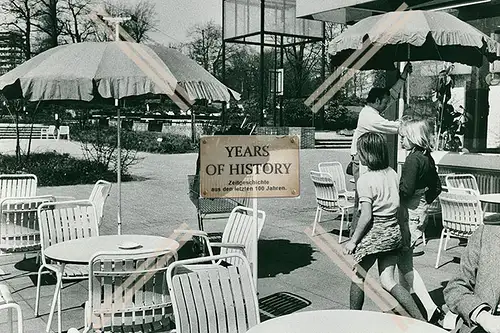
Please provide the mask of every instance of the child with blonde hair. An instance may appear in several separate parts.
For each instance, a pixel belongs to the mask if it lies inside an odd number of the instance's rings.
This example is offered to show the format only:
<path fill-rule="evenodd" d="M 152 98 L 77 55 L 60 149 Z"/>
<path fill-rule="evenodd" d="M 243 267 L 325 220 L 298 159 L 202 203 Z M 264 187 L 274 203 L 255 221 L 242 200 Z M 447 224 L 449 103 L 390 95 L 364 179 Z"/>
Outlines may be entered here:
<path fill-rule="evenodd" d="M 350 292 L 350 308 L 360 310 L 364 302 L 364 282 L 368 271 L 377 260 L 382 287 L 394 297 L 412 317 L 422 320 L 424 319 L 408 290 L 395 281 L 395 271 L 402 239 L 401 230 L 396 217 L 399 206 L 398 175 L 389 165 L 387 142 L 383 135 L 371 132 L 367 132 L 359 137 L 357 144 L 360 163 L 368 168 L 367 172 L 361 175 L 357 183 L 357 190 L 359 195 L 360 215 L 358 223 L 352 237 L 345 246 L 344 253 L 351 254 L 357 263 L 354 268 Z"/>
<path fill-rule="evenodd" d="M 402 118 L 399 131 L 401 138 L 401 145 L 408 153 L 402 169 L 402 173 L 399 185 L 400 204 L 399 221 L 402 233 L 402 247 L 398 262 L 398 267 L 400 271 L 400 282 L 404 285 L 412 288 L 421 301 L 427 313 L 428 321 L 435 322 L 443 313 L 431 298 L 420 275 L 413 267 L 413 250 L 418 239 L 423 235 L 427 221 L 427 211 L 429 204 L 433 202 L 441 192 L 441 185 L 434 161 L 431 155 L 433 138 L 433 127 L 428 119 L 406 116 Z"/>

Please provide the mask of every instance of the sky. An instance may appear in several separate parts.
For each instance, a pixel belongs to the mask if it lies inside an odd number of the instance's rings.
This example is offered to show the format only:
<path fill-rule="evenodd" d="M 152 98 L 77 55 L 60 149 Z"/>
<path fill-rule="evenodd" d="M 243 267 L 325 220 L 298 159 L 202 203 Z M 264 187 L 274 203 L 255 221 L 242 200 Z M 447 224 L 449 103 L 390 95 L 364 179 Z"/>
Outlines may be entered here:
<path fill-rule="evenodd" d="M 217 24 L 222 25 L 222 0 L 148 0 L 155 3 L 155 7 L 157 12 L 158 27 L 158 31 L 149 34 L 152 39 L 167 46 L 171 43 L 177 44 L 181 42 L 186 42 L 186 33 L 189 28 L 196 24 L 202 24 L 211 20 Z"/>

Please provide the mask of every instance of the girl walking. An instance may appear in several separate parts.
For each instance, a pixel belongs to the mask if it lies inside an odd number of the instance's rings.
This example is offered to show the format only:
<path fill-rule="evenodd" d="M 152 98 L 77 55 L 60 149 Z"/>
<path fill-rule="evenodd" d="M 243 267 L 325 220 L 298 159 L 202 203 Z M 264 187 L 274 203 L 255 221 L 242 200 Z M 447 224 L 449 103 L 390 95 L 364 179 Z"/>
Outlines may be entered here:
<path fill-rule="evenodd" d="M 423 235 L 427 221 L 427 211 L 429 204 L 433 202 L 441 192 L 441 183 L 437 173 L 435 163 L 431 155 L 433 134 L 431 125 L 428 120 L 416 117 L 403 117 L 400 128 L 401 142 L 402 148 L 409 152 L 402 169 L 402 174 L 399 186 L 400 202 L 400 214 L 399 218 L 402 234 L 402 247 L 399 258 L 398 265 L 400 272 L 400 280 L 403 285 L 411 287 L 422 303 L 426 311 L 428 321 L 436 322 L 443 314 L 440 308 L 434 303 L 429 294 L 422 279 L 413 266 L 413 250 L 418 239 Z"/>
<path fill-rule="evenodd" d="M 359 197 L 359 204 L 361 213 L 355 230 L 352 237 L 345 247 L 344 252 L 352 255 L 356 262 L 350 290 L 350 309 L 362 309 L 364 301 L 364 282 L 367 272 L 377 260 L 382 287 L 390 293 L 404 308 L 411 316 L 417 319 L 424 320 L 416 304 L 407 290 L 395 281 L 395 269 L 398 259 L 399 249 L 401 245 L 402 235 L 396 216 L 399 205 L 398 175 L 389 165 L 387 145 L 386 139 L 381 134 L 369 132 L 360 136 L 357 143 L 358 152 L 360 163 L 368 168 L 368 172 L 361 175 L 357 183 L 357 190 Z"/>

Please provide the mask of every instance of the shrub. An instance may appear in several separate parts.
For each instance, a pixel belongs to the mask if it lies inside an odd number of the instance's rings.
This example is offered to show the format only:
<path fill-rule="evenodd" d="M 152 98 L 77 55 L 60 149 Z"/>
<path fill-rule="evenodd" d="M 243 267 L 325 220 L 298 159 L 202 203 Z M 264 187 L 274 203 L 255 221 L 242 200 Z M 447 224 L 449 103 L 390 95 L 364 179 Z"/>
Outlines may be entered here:
<path fill-rule="evenodd" d="M 284 100 L 283 109 L 283 117 L 285 126 L 307 127 L 312 126 L 312 111 L 309 107 L 304 104 L 304 99 L 300 98 L 295 98 L 291 99 Z"/>
<path fill-rule="evenodd" d="M 122 149 L 156 153 L 171 154 L 192 152 L 195 150 L 189 137 L 182 135 L 166 133 L 152 132 L 139 132 L 121 129 L 121 145 Z M 73 137 L 78 141 L 85 143 L 93 143 L 102 142 L 111 147 L 116 147 L 117 143 L 117 131 L 116 127 L 102 127 L 94 126 L 85 130 L 75 129 L 75 135 Z"/>
<path fill-rule="evenodd" d="M 45 152 L 43 153 L 32 153 L 29 160 L 23 164 L 22 170 L 16 170 L 16 160 L 15 156 L 7 155 L 0 155 L 0 172 L 11 174 L 20 172 L 36 174 L 38 178 L 38 182 L 40 186 L 56 186 L 80 184 L 91 184 L 100 179 L 111 181 L 116 181 L 116 174 L 112 171 L 107 169 L 104 164 L 75 158 L 66 153 L 62 154 L 55 152 Z M 123 180 L 128 180 L 131 178 L 126 174 Z"/>
<path fill-rule="evenodd" d="M 344 105 L 340 105 L 337 101 L 332 101 L 325 106 L 325 129 L 331 130 L 350 129 L 354 129 L 357 123 L 358 115 L 356 112 L 351 111 L 346 107 Z"/>

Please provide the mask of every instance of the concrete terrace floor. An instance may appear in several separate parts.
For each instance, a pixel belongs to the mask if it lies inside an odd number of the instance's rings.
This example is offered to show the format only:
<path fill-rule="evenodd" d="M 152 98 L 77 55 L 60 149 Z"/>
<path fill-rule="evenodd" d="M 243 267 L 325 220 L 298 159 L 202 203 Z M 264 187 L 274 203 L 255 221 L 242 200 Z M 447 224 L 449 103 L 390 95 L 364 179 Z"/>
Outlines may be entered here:
<path fill-rule="evenodd" d="M 309 149 L 300 151 L 301 177 L 301 194 L 299 199 L 259 199 L 258 208 L 266 211 L 267 217 L 259 242 L 259 277 L 258 284 L 259 300 L 280 301 L 285 303 L 276 314 L 285 312 L 327 309 L 348 309 L 350 279 L 344 272 L 338 260 L 332 260 L 318 244 L 323 237 L 312 237 L 304 231 L 313 223 L 316 207 L 314 189 L 309 177 L 309 171 L 317 168 L 318 163 L 324 161 L 339 161 L 345 166 L 350 158 L 348 150 L 319 150 Z M 133 175 L 143 177 L 142 181 L 127 182 L 122 184 L 122 218 L 124 234 L 145 234 L 170 236 L 174 230 L 184 223 L 193 228 L 197 227 L 196 210 L 188 196 L 187 175 L 195 172 L 196 154 L 161 155 L 141 153 L 142 161 L 130 169 Z M 0 278 L 10 286 L 14 297 L 22 307 L 25 320 L 25 333 L 43 332 L 47 319 L 55 281 L 49 277 L 45 278 L 42 288 L 41 317 L 34 317 L 34 308 L 36 285 L 36 269 L 32 253 L 27 255 L 29 259 L 24 260 L 22 255 L 0 256 L 0 268 L 9 274 Z M 450 241 L 449 250 L 442 255 L 440 269 L 433 269 L 436 258 L 439 232 L 431 223 L 428 232 L 428 244 L 424 247 L 425 254 L 414 258 L 415 265 L 423 278 L 433 298 L 439 305 L 443 304 L 442 289 L 457 270 L 460 255 L 463 248 L 455 238 Z M 71 327 L 83 328 L 84 311 L 82 305 L 88 297 L 87 281 L 74 284 L 67 283 L 62 293 L 63 305 L 63 332 Z M 113 234 L 117 232 L 117 187 L 114 183 L 105 207 L 104 219 L 100 230 L 101 234 Z M 33 151 L 55 150 L 81 156 L 79 143 L 51 140 L 33 140 Z M 93 185 L 75 185 L 77 186 L 39 187 L 38 194 L 69 195 L 81 199 L 88 198 Z M 329 239 L 330 249 L 337 246 L 339 220 L 332 214 L 323 213 L 323 227 Z M 224 220 L 204 222 L 207 232 L 221 232 L 224 227 Z M 14 140 L 0 140 L 0 153 L 12 153 L 14 149 Z M 380 309 L 367 295 L 364 309 L 380 311 Z M 6 316 L 2 314 L 0 318 L 0 332 L 4 332 Z M 274 311 L 267 304 L 263 304 L 264 314 L 268 315 Z M 376 276 L 376 267 L 370 273 Z M 56 319 L 51 328 L 56 329 Z"/>

